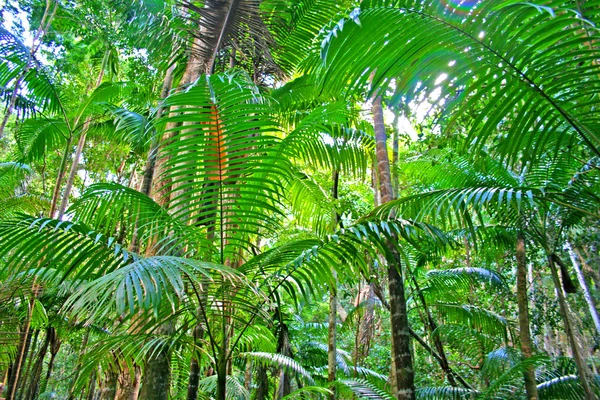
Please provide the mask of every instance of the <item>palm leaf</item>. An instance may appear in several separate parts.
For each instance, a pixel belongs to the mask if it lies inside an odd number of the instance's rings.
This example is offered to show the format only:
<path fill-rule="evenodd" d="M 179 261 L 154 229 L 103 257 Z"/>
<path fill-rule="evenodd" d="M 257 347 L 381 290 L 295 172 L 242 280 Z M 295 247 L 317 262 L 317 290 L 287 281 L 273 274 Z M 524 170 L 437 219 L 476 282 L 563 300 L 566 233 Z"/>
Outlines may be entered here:
<path fill-rule="evenodd" d="M 162 122 L 175 123 L 167 132 L 172 136 L 161 148 L 160 157 L 165 159 L 165 171 L 157 179 L 172 183 L 172 188 L 167 195 L 171 196 L 170 208 L 174 210 L 174 216 L 185 222 L 215 229 L 223 259 L 240 247 L 247 248 L 250 244 L 250 236 L 259 229 L 272 230 L 282 213 L 278 210 L 280 186 L 288 172 L 287 162 L 277 151 L 276 125 L 269 115 L 268 106 L 250 83 L 234 76 L 214 76 L 201 78 L 196 85 L 185 92 L 175 94 L 166 99 L 165 106 L 185 107 L 185 111 L 164 117 Z"/>
<path fill-rule="evenodd" d="M 326 84 L 339 88 L 349 82 L 351 87 L 363 90 L 374 71 L 372 91 L 387 87 L 391 81 L 395 81 L 397 95 L 393 102 L 402 100 L 408 102 L 418 93 L 442 90 L 438 105 L 443 101 L 446 113 L 443 129 L 454 129 L 457 117 L 469 113 L 474 120 L 468 131 L 467 145 L 476 150 L 492 142 L 499 126 L 503 127 L 506 136 L 491 144 L 511 161 L 534 159 L 545 151 L 580 142 L 595 155 L 600 155 L 597 116 L 591 110 L 599 104 L 597 94 L 600 84 L 595 47 L 588 45 L 598 37 L 597 30 L 588 24 L 590 36 L 581 35 L 581 21 L 576 12 L 553 12 L 551 8 L 535 6 L 530 3 L 505 1 L 478 1 L 467 4 L 468 19 L 461 10 L 437 1 L 375 1 L 367 2 L 332 29 L 322 46 L 324 70 L 323 79 Z M 436 82 L 443 71 L 450 77 L 441 83 Z"/>

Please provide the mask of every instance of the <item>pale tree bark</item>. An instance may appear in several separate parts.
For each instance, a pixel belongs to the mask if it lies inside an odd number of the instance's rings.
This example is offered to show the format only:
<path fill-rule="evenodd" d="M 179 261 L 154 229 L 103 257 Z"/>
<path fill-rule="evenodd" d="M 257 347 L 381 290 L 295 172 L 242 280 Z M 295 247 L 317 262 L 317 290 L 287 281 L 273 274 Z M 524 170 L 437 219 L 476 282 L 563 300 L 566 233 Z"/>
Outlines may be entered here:
<path fill-rule="evenodd" d="M 590 289 L 587 282 L 572 246 L 568 241 L 566 245 L 572 263 L 575 270 L 587 304 L 593 321 L 596 329 L 596 334 L 600 337 L 600 318 L 596 306 L 595 302 L 591 294 Z"/>
<path fill-rule="evenodd" d="M 21 373 L 22 373 L 24 363 L 28 353 L 29 346 L 31 339 L 31 334 L 30 330 L 31 326 L 31 320 L 35 303 L 35 297 L 32 295 L 28 304 L 28 313 L 20 340 L 17 357 L 15 362 L 12 366 L 12 376 L 9 377 L 8 393 L 6 395 L 7 400 L 15 400 L 19 386 Z"/>
<path fill-rule="evenodd" d="M 34 37 L 31 49 L 30 49 L 25 67 L 18 77 L 13 87 L 12 93 L 2 121 L 0 124 L 0 139 L 2 139 L 8 120 L 12 114 L 20 88 L 24 78 L 32 67 L 35 55 L 39 49 L 43 37 L 50 27 L 58 6 L 58 0 L 56 2 L 51 11 L 52 0 L 46 0 L 46 6 L 39 26 Z"/>
<path fill-rule="evenodd" d="M 81 154 L 85 145 L 87 133 L 92 120 L 91 117 L 87 117 L 83 125 L 76 149 L 67 181 L 65 185 L 62 201 L 58 210 L 58 219 L 62 219 L 68 203 L 74 180 L 78 170 Z M 101 85 L 107 65 L 109 53 L 106 49 L 98 77 L 94 89 L 96 89 Z M 76 129 L 80 119 L 78 117 L 73 124 L 73 129 Z"/>
<path fill-rule="evenodd" d="M 593 376 L 591 371 L 586 362 L 580 342 L 576 331 L 576 327 L 570 316 L 570 310 L 563 289 L 563 285 L 554 261 L 557 257 L 553 254 L 548 254 L 547 258 L 556 290 L 559 304 L 559 309 L 564 325 L 566 335 L 572 352 L 573 358 L 577 367 L 580 383 L 587 399 L 597 399 L 594 389 Z"/>
<path fill-rule="evenodd" d="M 337 360 L 336 359 L 337 348 L 336 344 L 337 330 L 337 286 L 334 282 L 330 286 L 329 310 L 328 327 L 328 381 L 331 385 L 336 379 Z M 335 385 L 330 386 L 331 393 L 328 399 L 334 400 L 336 397 Z M 335 281 L 335 274 L 334 279 Z"/>
<path fill-rule="evenodd" d="M 388 275 L 390 303 L 391 333 L 392 344 L 391 348 L 393 379 L 392 395 L 398 400 L 415 399 L 414 380 L 414 374 L 410 344 L 410 332 L 408 320 L 404 284 L 402 274 L 401 257 L 396 247 L 397 243 L 389 243 Z M 379 182 L 379 189 L 382 205 L 394 199 L 387 146 L 385 128 L 383 116 L 382 97 L 377 95 L 373 100 L 372 109 L 373 114 L 376 146 L 377 167 Z M 397 236 L 393 235 L 392 240 L 397 241 Z"/>
<path fill-rule="evenodd" d="M 533 354 L 533 346 L 530 333 L 530 328 L 527 289 L 527 266 L 525 240 L 523 234 L 519 233 L 517 238 L 516 249 L 516 255 L 517 277 L 516 286 L 518 310 L 520 346 L 523 360 L 531 358 Z M 528 400 L 538 400 L 537 386 L 535 376 L 535 369 L 532 364 L 524 371 L 524 379 L 526 392 Z"/>

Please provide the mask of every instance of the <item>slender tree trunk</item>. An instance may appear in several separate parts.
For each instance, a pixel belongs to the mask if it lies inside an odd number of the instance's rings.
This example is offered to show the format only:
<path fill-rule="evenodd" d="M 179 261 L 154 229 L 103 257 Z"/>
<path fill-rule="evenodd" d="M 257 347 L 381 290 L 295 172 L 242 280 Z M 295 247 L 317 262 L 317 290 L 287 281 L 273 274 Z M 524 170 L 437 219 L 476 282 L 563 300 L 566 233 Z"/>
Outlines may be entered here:
<path fill-rule="evenodd" d="M 450 367 L 449 363 L 444 350 L 443 343 L 439 335 L 434 333 L 438 326 L 431 313 L 425 298 L 416 278 L 415 278 L 414 274 L 410 274 L 415 287 L 415 290 L 425 312 L 424 324 L 429 330 L 432 335 L 433 340 L 439 359 L 439 363 L 441 368 L 446 374 L 448 381 L 452 387 L 456 387 L 457 385 L 454 372 Z M 466 382 L 462 381 L 463 386 L 469 389 L 473 389 L 471 386 L 466 384 Z"/>
<path fill-rule="evenodd" d="M 520 232 L 517 238 L 516 249 L 517 276 L 516 289 L 517 295 L 520 345 L 523 359 L 527 359 L 532 357 L 533 353 L 532 351 L 533 347 L 530 334 L 530 327 L 528 311 L 527 282 L 527 267 L 525 241 L 523 234 Z M 534 365 L 530 365 L 524 372 L 525 387 L 528 400 L 537 400 L 538 396 Z"/>
<path fill-rule="evenodd" d="M 60 206 L 58 212 L 58 219 L 62 219 L 64 215 L 68 202 L 74 181 L 77 172 L 82 151 L 85 144 L 87 131 L 89 125 L 90 119 L 88 118 L 85 123 L 81 134 L 79 138 L 75 153 L 73 157 L 72 163 L 68 178 L 65 187 L 63 195 Z"/>
<path fill-rule="evenodd" d="M 328 323 L 329 321 L 328 334 L 328 382 L 331 384 L 336 381 L 336 372 L 337 362 L 336 357 L 337 349 L 336 345 L 337 327 L 337 290 L 336 286 L 333 282 L 330 287 L 329 312 L 329 316 Z M 334 400 L 336 396 L 335 386 L 331 385 L 330 389 L 333 392 L 329 395 L 329 399 Z"/>
<path fill-rule="evenodd" d="M 27 365 L 23 364 L 22 369 L 21 376 L 22 376 L 18 391 L 17 399 L 22 400 L 25 396 L 29 386 L 28 385 L 29 380 L 32 366 L 32 362 L 34 362 L 35 355 L 40 331 L 35 328 L 33 338 L 30 338 L 30 342 L 28 352 L 29 356 L 27 358 Z"/>
<path fill-rule="evenodd" d="M 61 343 L 56 331 L 54 328 L 50 327 L 47 334 L 50 336 L 50 359 L 47 366 L 47 370 L 45 376 L 43 380 L 40 384 L 40 388 L 39 393 L 44 393 L 45 392 L 53 370 L 55 360 L 57 354 L 60 349 Z"/>
<path fill-rule="evenodd" d="M 291 346 L 289 338 L 289 333 L 287 325 L 281 321 L 280 322 L 278 342 L 278 353 L 288 357 L 293 358 Z M 281 399 L 286 396 L 290 394 L 291 390 L 291 380 L 290 375 L 285 369 L 281 369 L 280 374 L 279 384 L 277 394 L 277 399 Z"/>
<path fill-rule="evenodd" d="M 145 400 L 166 400 L 169 396 L 169 392 L 171 373 L 168 347 L 164 345 L 154 356 L 147 359 L 142 379 L 142 388 L 139 397 Z M 153 179 L 160 176 L 166 167 L 167 157 L 160 157 L 159 140 L 150 152 L 144 176 L 143 191 L 155 199 L 162 206 L 168 209 L 170 201 L 168 193 L 171 189 L 171 183 L 165 180 L 157 180 Z M 201 60 L 197 52 L 192 51 L 185 71 L 180 83 L 180 88 L 193 82 L 199 77 L 201 70 Z M 168 70 L 164 81 L 162 94 L 166 95 L 172 86 L 173 70 Z M 166 336 L 173 333 L 174 329 L 173 324 L 165 324 L 156 331 Z M 152 244 L 146 250 L 146 255 L 155 255 L 156 250 Z M 170 140 L 172 134 L 168 133 L 161 139 Z M 167 130 L 172 126 L 167 125 Z"/>
<path fill-rule="evenodd" d="M 91 117 L 87 117 L 84 123 L 78 142 L 67 181 L 65 187 L 58 213 L 58 219 L 62 218 L 66 209 L 76 174 L 77 174 L 80 159 L 85 143 L 88 129 L 91 122 Z M 96 89 L 101 85 L 107 64 L 108 61 L 109 51 L 106 49 L 99 74 L 94 89 Z M 76 129 L 77 125 L 79 122 L 79 118 L 73 123 L 73 129 Z"/>
<path fill-rule="evenodd" d="M 55 2 L 54 8 L 50 11 L 52 0 L 46 0 L 46 6 L 39 26 L 34 37 L 31 49 L 30 49 L 25 67 L 15 82 L 9 103 L 2 121 L 0 124 L 0 139 L 3 137 L 4 131 L 9 118 L 12 114 L 21 85 L 25 77 L 31 68 L 35 55 L 41 44 L 42 38 L 50 27 L 58 6 L 58 1 Z"/>
<path fill-rule="evenodd" d="M 398 196 L 399 186 L 398 168 L 399 166 L 398 162 L 399 160 L 399 130 L 398 126 L 399 118 L 399 110 L 394 110 L 393 130 L 392 147 L 393 151 L 392 160 L 392 186 L 395 196 Z"/>
<path fill-rule="evenodd" d="M 60 196 L 60 191 L 64 177 L 65 176 L 67 163 L 71 150 L 72 139 L 74 139 L 71 132 L 66 143 L 64 152 L 58 172 L 53 193 L 49 215 L 50 218 L 54 218 L 56 213 Z"/>
<path fill-rule="evenodd" d="M 336 271 L 332 269 L 332 274 L 333 278 L 330 284 L 330 290 L 328 328 L 328 381 L 330 385 L 331 394 L 329 396 L 329 400 L 334 400 L 336 397 L 336 390 L 333 384 L 336 380 L 337 357 L 337 346 L 336 342 L 337 330 L 337 275 Z M 338 171 L 334 170 L 332 174 L 332 199 L 338 200 L 339 175 Z M 336 212 L 334 226 L 337 227 L 339 217 Z"/>
<path fill-rule="evenodd" d="M 255 394 L 254 400 L 266 400 L 269 392 L 269 381 L 266 369 L 262 363 L 258 363 L 256 380 L 258 385 Z"/>
<path fill-rule="evenodd" d="M 400 255 L 396 247 L 398 243 L 389 243 L 388 276 L 390 299 L 391 334 L 392 344 L 392 370 L 394 375 L 392 379 L 393 384 L 392 391 L 393 396 L 399 400 L 411 400 L 415 398 L 414 381 L 414 374 L 410 344 L 410 331 L 408 321 L 406 302 Z M 373 113 L 376 144 L 377 166 L 379 182 L 379 191 L 381 195 L 381 202 L 386 203 L 393 200 L 393 192 L 387 148 L 385 127 L 383 117 L 382 96 L 375 96 L 372 108 Z M 393 236 L 392 241 L 397 242 L 397 236 Z"/>
<path fill-rule="evenodd" d="M 137 365 L 133 364 L 133 371 L 131 371 L 127 363 L 122 360 L 115 360 L 121 364 L 121 370 L 117 377 L 117 387 L 115 395 L 115 400 L 136 400 L 138 397 L 140 386 L 140 369 Z"/>
<path fill-rule="evenodd" d="M 245 375 L 244 378 L 244 388 L 249 391 L 252 383 L 252 365 L 253 365 L 252 361 L 249 357 L 246 361 Z"/>
<path fill-rule="evenodd" d="M 43 342 L 41 345 L 37 355 L 35 363 L 32 370 L 31 378 L 25 398 L 27 400 L 34 400 L 37 396 L 43 369 L 43 362 L 50 344 L 50 327 L 46 331 L 45 337 Z"/>
<path fill-rule="evenodd" d="M 573 354 L 573 358 L 577 367 L 580 383 L 587 399 L 597 399 L 593 389 L 592 374 L 586 362 L 579 342 L 577 338 L 576 328 L 573 323 L 569 315 L 570 311 L 563 290 L 563 286 L 560 279 L 558 271 L 555 264 L 553 254 L 549 254 L 547 258 L 557 293 L 559 304 L 559 308 L 565 329 L 565 333 L 569 342 Z"/>
<path fill-rule="evenodd" d="M 105 372 L 105 377 L 100 394 L 100 400 L 114 400 L 117 388 L 117 380 L 118 374 L 115 372 L 110 370 Z M 146 399 L 143 396 L 142 399 Z"/>
<path fill-rule="evenodd" d="M 28 305 L 28 310 L 27 317 L 20 340 L 18 350 L 17 358 L 15 362 L 12 366 L 12 374 L 9 378 L 8 392 L 6 394 L 7 400 L 15 400 L 19 386 L 21 373 L 23 369 L 23 365 L 27 357 L 31 335 L 30 329 L 31 325 L 31 320 L 35 299 L 36 298 L 32 295 Z"/>
<path fill-rule="evenodd" d="M 596 335 L 600 336 L 600 318 L 596 306 L 595 302 L 592 296 L 586 279 L 584 275 L 581 267 L 570 243 L 567 242 L 567 247 L 573 266 L 575 270 L 581 287 L 583 292 L 584 297 L 588 305 L 589 310 L 596 329 Z"/>

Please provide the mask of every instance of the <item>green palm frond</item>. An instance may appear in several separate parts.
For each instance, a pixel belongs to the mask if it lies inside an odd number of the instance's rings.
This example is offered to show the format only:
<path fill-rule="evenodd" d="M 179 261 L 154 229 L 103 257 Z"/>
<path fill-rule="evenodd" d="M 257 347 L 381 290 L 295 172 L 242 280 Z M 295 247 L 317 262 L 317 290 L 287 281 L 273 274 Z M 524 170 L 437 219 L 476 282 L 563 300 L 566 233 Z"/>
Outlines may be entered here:
<path fill-rule="evenodd" d="M 450 288 L 455 289 L 468 290 L 477 285 L 484 284 L 494 289 L 502 290 L 507 288 L 506 283 L 502 277 L 497 273 L 491 270 L 485 268 L 469 267 L 456 268 L 445 270 L 431 270 L 426 273 L 428 288 L 435 290 L 447 290 Z"/>
<path fill-rule="evenodd" d="M 152 140 L 156 135 L 156 131 L 149 117 L 128 109 L 116 107 L 109 108 L 115 117 L 115 127 L 114 131 L 117 136 L 116 139 L 120 139 L 130 144 L 136 153 L 141 154 L 147 150 Z"/>
<path fill-rule="evenodd" d="M 296 361 L 294 359 L 278 353 L 252 352 L 245 353 L 240 353 L 239 356 L 244 358 L 248 358 L 266 365 L 276 366 L 276 367 L 285 369 L 286 371 L 291 372 L 303 377 L 303 379 L 311 385 L 314 385 L 314 381 L 310 373 L 306 370 Z"/>
<path fill-rule="evenodd" d="M 95 227 L 100 232 L 108 236 L 114 236 L 118 238 L 121 244 L 130 243 L 135 240 L 145 244 L 150 243 L 157 254 L 182 254 L 186 251 L 191 255 L 204 253 L 212 246 L 199 230 L 181 223 L 170 215 L 167 211 L 147 196 L 135 190 L 116 183 L 102 183 L 89 186 L 81 196 L 73 204 L 68 211 L 76 220 Z M 155 243 L 149 240 L 154 237 L 160 237 Z"/>
<path fill-rule="evenodd" d="M 235 271 L 225 267 L 183 258 L 163 256 L 155 256 L 138 260 L 81 286 L 69 299 L 65 304 L 65 308 L 70 310 L 73 315 L 88 315 L 87 324 L 100 318 L 104 318 L 109 312 L 113 311 L 122 316 L 151 311 L 157 314 L 160 307 L 168 307 L 175 309 L 181 300 L 187 296 L 187 283 L 191 282 L 199 285 L 203 283 L 214 283 L 211 277 L 213 271 L 225 275 L 227 279 L 241 285 L 242 281 Z"/>
<path fill-rule="evenodd" d="M 451 347 L 460 352 L 467 360 L 471 360 L 477 364 L 482 364 L 487 354 L 498 346 L 503 339 L 487 335 L 459 323 L 460 324 L 445 324 L 437 327 L 433 334 L 438 335 Z"/>
<path fill-rule="evenodd" d="M 423 400 L 461 400 L 473 398 L 478 394 L 477 392 L 472 390 L 463 388 L 455 387 L 448 387 L 443 386 L 439 387 L 428 387 L 420 388 L 416 389 L 416 399 Z"/>
<path fill-rule="evenodd" d="M 505 318 L 493 312 L 480 307 L 471 305 L 438 302 L 433 306 L 439 314 L 443 321 L 449 324 L 461 324 L 487 335 L 500 337 L 507 342 L 509 326 Z"/>
<path fill-rule="evenodd" d="M 547 355 L 536 355 L 519 362 L 504 372 L 496 379 L 482 392 L 481 398 L 502 399 L 509 397 L 514 393 L 522 388 L 522 381 L 523 373 L 531 366 L 536 367 L 549 362 Z"/>
<path fill-rule="evenodd" d="M 523 2 L 501 1 L 478 1 L 454 7 L 443 2 L 402 0 L 389 1 L 367 1 L 331 31 L 321 47 L 324 69 L 323 79 L 327 84 L 340 88 L 347 84 L 362 90 L 374 72 L 372 90 L 388 86 L 391 81 L 395 81 L 397 96 L 392 102 L 402 100 L 408 102 L 418 93 L 442 90 L 438 105 L 443 100 L 446 114 L 443 120 L 443 129 L 454 130 L 457 117 L 468 113 L 474 120 L 467 133 L 466 146 L 477 150 L 489 143 L 513 162 L 535 159 L 546 150 L 580 142 L 595 155 L 599 155 L 600 138 L 596 134 L 598 121 L 593 110 L 598 104 L 597 93 L 600 85 L 596 49 L 589 44 L 598 39 L 597 29 L 578 17 L 578 12 L 556 12 L 550 8 Z M 590 37 L 581 33 L 582 24 L 589 28 Z M 443 82 L 436 82 L 443 72 L 449 77 Z M 499 125 L 503 131 L 501 135 L 496 135 Z M 570 6 L 559 2 L 557 8 Z"/>
<path fill-rule="evenodd" d="M 202 6 L 198 6 L 195 2 L 184 0 L 179 2 L 190 12 L 190 18 L 193 22 L 194 27 L 200 27 L 204 29 L 195 29 L 190 33 L 197 38 L 197 48 L 192 50 L 199 52 L 207 64 L 206 73 L 213 73 L 218 52 L 226 47 L 233 47 L 237 49 L 244 49 L 242 42 L 247 41 L 255 46 L 252 52 L 261 54 L 263 59 L 272 64 L 272 68 L 275 68 L 269 48 L 274 45 L 274 41 L 262 18 L 262 13 L 259 2 L 247 0 L 233 0 L 225 1 L 209 0 L 204 2 Z"/>
<path fill-rule="evenodd" d="M 510 347 L 501 347 L 489 353 L 488 353 L 484 361 L 481 371 L 482 374 L 491 380 L 497 379 L 500 374 L 513 367 L 519 362 L 521 361 L 521 354 L 517 349 Z"/>
<path fill-rule="evenodd" d="M 25 194 L 21 195 L 6 197 L 0 199 L 0 220 L 9 218 L 17 214 L 23 214 L 36 215 L 50 208 L 50 204 L 47 199 L 33 195 Z"/>
<path fill-rule="evenodd" d="M 391 394 L 375 385 L 367 380 L 359 379 L 355 379 L 353 380 L 344 380 L 340 381 L 341 384 L 347 387 L 360 399 L 387 400 L 393 400 L 394 398 Z"/>
<path fill-rule="evenodd" d="M 0 222 L 0 255 L 5 261 L 1 267 L 13 275 L 29 271 L 37 271 L 41 274 L 40 278 L 46 280 L 58 279 L 59 281 L 85 279 L 92 279 L 110 272 L 122 266 L 133 256 L 115 242 L 114 238 L 110 238 L 99 233 L 84 224 L 43 218 L 36 218 L 23 215 L 19 215 L 8 220 Z"/>
<path fill-rule="evenodd" d="M 229 400 L 246 399 L 250 398 L 250 394 L 246 388 L 234 376 L 228 375 L 226 379 L 226 384 L 227 388 L 226 393 L 226 398 Z M 217 375 L 213 375 L 202 379 L 198 382 L 199 392 L 211 395 L 211 396 L 206 398 L 213 398 L 217 391 Z"/>
<path fill-rule="evenodd" d="M 538 384 L 537 388 L 540 398 L 552 400 L 579 400 L 585 398 L 583 391 L 579 382 L 579 378 L 575 375 L 564 375 L 547 380 Z M 597 383 L 600 383 L 600 380 L 597 375 L 595 378 Z"/>
<path fill-rule="evenodd" d="M 18 150 L 18 157 L 25 162 L 29 162 L 41 160 L 49 152 L 63 146 L 70 134 L 69 128 L 63 119 L 55 118 L 48 118 L 41 117 L 37 118 L 29 118 L 19 125 L 19 129 L 15 133 L 15 137 Z"/>
<path fill-rule="evenodd" d="M 313 231 L 323 235 L 334 230 L 336 221 L 336 212 L 335 205 L 330 197 L 318 183 L 317 181 L 308 175 L 299 171 L 293 176 L 296 178 L 290 181 L 286 191 L 289 195 L 291 210 L 299 224 L 308 227 Z"/>
<path fill-rule="evenodd" d="M 158 180 L 172 184 L 169 207 L 174 211 L 174 216 L 185 222 L 212 228 L 219 239 L 223 259 L 237 253 L 237 249 L 250 247 L 250 236 L 259 229 L 272 230 L 282 213 L 278 209 L 281 184 L 289 170 L 287 162 L 277 151 L 278 140 L 273 134 L 277 132 L 277 125 L 270 115 L 268 106 L 252 84 L 234 75 L 202 76 L 195 86 L 184 92 L 175 94 L 165 100 L 165 105 L 179 107 L 184 110 L 164 117 L 161 121 L 174 124 L 166 131 L 171 138 L 164 143 L 159 154 L 164 160 L 165 170 Z"/>
<path fill-rule="evenodd" d="M 305 386 L 295 390 L 287 396 L 282 397 L 282 400 L 304 399 L 311 398 L 320 399 L 327 395 L 331 394 L 331 390 L 318 386 Z"/>
<path fill-rule="evenodd" d="M 496 159 L 482 152 L 474 159 L 458 154 L 454 151 L 446 150 L 432 150 L 423 155 L 402 163 L 401 172 L 412 180 L 413 179 L 426 186 L 432 186 L 438 189 L 446 189 L 459 187 L 480 186 L 504 186 L 515 187 L 520 185 L 519 178 Z"/>
<path fill-rule="evenodd" d="M 40 111 L 59 112 L 62 108 L 62 101 L 56 87 L 49 77 L 43 66 L 35 59 L 29 61 L 30 50 L 21 40 L 3 27 L 0 28 L 0 98 L 8 102 L 16 81 L 22 76 L 20 85 L 21 93 L 17 99 L 16 105 L 20 115 L 25 115 Z M 28 61 L 30 66 L 27 71 Z"/>
<path fill-rule="evenodd" d="M 319 36 L 321 29 L 332 21 L 339 17 L 344 8 L 340 6 L 339 2 L 331 0 L 296 0 L 283 12 L 288 13 L 286 20 L 279 24 L 275 25 L 275 38 L 279 46 L 276 56 L 277 61 L 288 74 L 292 74 L 303 62 L 308 55 L 313 53 L 317 53 L 319 48 Z"/>

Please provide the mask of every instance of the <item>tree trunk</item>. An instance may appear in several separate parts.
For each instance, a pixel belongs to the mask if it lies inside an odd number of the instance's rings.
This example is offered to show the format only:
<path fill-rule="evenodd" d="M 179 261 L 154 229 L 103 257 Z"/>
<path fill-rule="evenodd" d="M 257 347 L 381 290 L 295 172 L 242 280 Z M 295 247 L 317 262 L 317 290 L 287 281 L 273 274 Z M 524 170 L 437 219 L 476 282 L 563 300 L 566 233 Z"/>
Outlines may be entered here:
<path fill-rule="evenodd" d="M 262 363 L 258 363 L 256 380 L 258 385 L 255 394 L 254 400 L 266 400 L 269 390 L 269 382 L 266 368 L 264 366 Z"/>
<path fill-rule="evenodd" d="M 336 397 L 336 389 L 334 384 L 332 383 L 336 381 L 337 355 L 337 346 L 336 342 L 337 330 L 337 276 L 336 271 L 332 269 L 332 274 L 333 278 L 330 284 L 330 293 L 328 327 L 328 381 L 330 385 L 331 394 L 329 396 L 329 400 L 334 400 Z M 338 200 L 339 174 L 338 170 L 334 170 L 332 174 L 332 199 Z M 339 221 L 339 217 L 336 212 L 334 224 L 333 224 L 336 228 Z"/>
<path fill-rule="evenodd" d="M 289 333 L 287 325 L 281 321 L 280 322 L 278 342 L 278 353 L 291 358 L 293 357 L 291 346 L 289 338 Z M 277 399 L 281 399 L 291 393 L 291 380 L 290 375 L 285 369 L 281 369 L 280 374 L 279 385 L 277 395 Z"/>
<path fill-rule="evenodd" d="M 29 383 L 27 392 L 25 396 L 25 400 L 33 400 L 37 397 L 43 368 L 43 362 L 50 344 L 50 328 L 48 328 L 43 342 L 42 343 L 38 352 L 35 363 L 32 370 L 30 383 Z"/>
<path fill-rule="evenodd" d="M 91 123 L 91 117 L 87 117 L 84 123 L 73 159 L 71 167 L 64 191 L 61 203 L 58 212 L 58 219 L 62 218 L 66 209 L 74 181 L 78 168 L 81 154 L 86 140 L 87 132 Z M 109 51 L 106 49 L 99 74 L 94 89 L 96 89 L 101 85 L 107 64 L 108 61 Z M 73 129 L 76 129 L 79 122 L 79 116 L 74 122 Z"/>
<path fill-rule="evenodd" d="M 137 400 L 139 394 L 141 373 L 140 369 L 137 365 L 133 364 L 133 371 L 131 371 L 127 363 L 122 360 L 115 360 L 121 364 L 121 370 L 117 377 L 117 387 L 115 395 L 115 400 Z"/>
<path fill-rule="evenodd" d="M 525 241 L 523 234 L 520 232 L 517 238 L 516 249 L 517 279 L 516 286 L 518 309 L 520 348 L 521 346 L 522 358 L 525 360 L 532 357 L 533 353 L 532 351 L 533 347 L 530 332 L 530 327 L 528 311 L 527 282 L 527 267 Z M 534 365 L 529 365 L 524 373 L 524 379 L 526 392 L 528 400 L 537 400 L 538 396 Z"/>
<path fill-rule="evenodd" d="M 596 335 L 600 337 L 600 318 L 596 306 L 595 302 L 592 296 L 586 279 L 584 275 L 581 267 L 570 243 L 567 242 L 567 247 L 573 266 L 575 270 L 581 287 L 583 292 L 584 297 L 588 305 L 589 310 L 596 329 Z"/>
<path fill-rule="evenodd" d="M 393 396 L 398 400 L 415 399 L 414 382 L 414 374 L 410 344 L 410 331 L 408 321 L 404 285 L 402 274 L 401 257 L 396 247 L 397 243 L 389 243 L 388 276 L 390 299 L 390 310 L 392 345 L 391 353 L 392 357 L 393 384 L 392 391 Z M 377 166 L 379 182 L 379 191 L 381 195 L 381 202 L 386 203 L 393 200 L 393 192 L 388 154 L 381 96 L 375 96 L 372 108 L 373 113 L 376 144 Z M 392 235 L 392 241 L 397 242 L 397 235 Z"/>
<path fill-rule="evenodd" d="M 332 392 L 329 396 L 329 400 L 334 400 L 336 396 L 335 386 L 332 384 L 336 379 L 336 373 L 337 361 L 336 357 L 337 349 L 336 344 L 337 322 L 337 289 L 335 283 L 331 283 L 330 288 L 329 315 L 328 323 L 329 321 L 328 332 L 328 382 L 333 385 L 329 387 Z"/>
<path fill-rule="evenodd" d="M 161 344 L 161 348 L 154 351 L 147 357 L 143 373 L 142 386 L 139 397 L 140 399 L 149 400 L 166 400 L 169 398 L 171 373 L 170 364 L 170 353 L 168 347 L 169 347 L 166 340 Z M 167 336 L 171 335 L 174 331 L 174 326 L 170 323 L 165 323 L 155 330 L 158 335 Z"/>
<path fill-rule="evenodd" d="M 157 400 L 168 399 L 171 373 L 168 346 L 164 346 L 153 356 L 146 360 L 140 395 L 142 399 Z M 143 191 L 148 194 L 163 207 L 168 208 L 170 201 L 168 193 L 171 189 L 171 183 L 165 180 L 156 180 L 152 178 L 160 177 L 168 161 L 167 157 L 160 157 L 159 143 L 156 143 L 155 147 L 150 151 L 144 178 Z M 180 82 L 179 89 L 197 80 L 200 74 L 202 65 L 200 57 L 191 45 L 191 53 L 183 76 Z M 166 94 L 170 91 L 173 75 L 173 69 L 166 73 L 162 94 Z M 164 335 L 170 335 L 174 328 L 171 324 L 166 324 L 157 330 Z M 146 256 L 156 255 L 156 251 L 151 244 L 146 250 Z M 161 139 L 166 140 L 171 139 L 168 133 Z M 171 127 L 168 123 L 167 130 Z"/>
<path fill-rule="evenodd" d="M 20 386 L 18 389 L 18 394 L 17 399 L 20 400 L 24 399 L 29 387 L 28 383 L 32 369 L 32 364 L 34 361 L 36 350 L 37 345 L 40 331 L 36 328 L 34 332 L 33 338 L 30 338 L 30 341 L 28 353 L 27 365 L 23 364 L 22 368 L 21 377 L 22 375 Z"/>
<path fill-rule="evenodd" d="M 56 210 L 58 206 L 58 202 L 60 197 L 60 191 L 62 184 L 66 171 L 67 161 L 71 151 L 71 146 L 73 137 L 71 132 L 70 135 L 67 139 L 64 152 L 58 172 L 53 193 L 49 215 L 50 218 L 55 218 Z"/>
<path fill-rule="evenodd" d="M 117 386 L 117 373 L 113 371 L 109 370 L 110 371 L 106 371 L 105 377 L 100 394 L 100 400 L 114 400 L 116 392 Z M 143 396 L 142 399 L 146 399 Z"/>
<path fill-rule="evenodd" d="M 47 366 L 47 370 L 44 379 L 40 384 L 40 388 L 39 392 L 42 393 L 46 392 L 47 385 L 51 376 L 56 356 L 59 350 L 61 345 L 61 341 L 58 337 L 56 330 L 52 327 L 50 327 L 47 333 L 50 337 L 50 359 Z"/>
<path fill-rule="evenodd" d="M 27 357 L 29 346 L 31 339 L 31 333 L 30 329 L 31 325 L 31 320 L 35 299 L 32 295 L 28 305 L 28 310 L 27 317 L 23 331 L 20 337 L 17 358 L 13 364 L 11 370 L 12 374 L 9 377 L 9 383 L 6 395 L 7 400 L 15 400 L 19 385 L 24 363 Z"/>
<path fill-rule="evenodd" d="M 573 358 L 577 367 L 580 383 L 587 399 L 597 399 L 593 389 L 592 374 L 586 362 L 579 342 L 575 330 L 576 329 L 569 315 L 570 311 L 563 290 L 563 285 L 561 282 L 558 271 L 555 264 L 553 254 L 549 254 L 547 258 L 558 297 L 560 314 L 563 320 L 566 335 L 570 345 L 573 354 Z"/>

